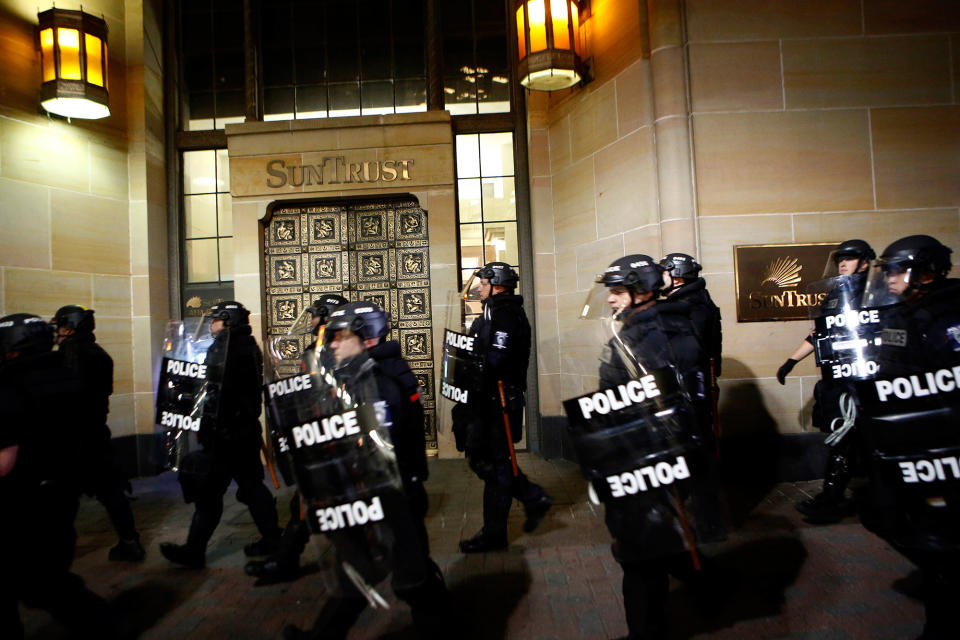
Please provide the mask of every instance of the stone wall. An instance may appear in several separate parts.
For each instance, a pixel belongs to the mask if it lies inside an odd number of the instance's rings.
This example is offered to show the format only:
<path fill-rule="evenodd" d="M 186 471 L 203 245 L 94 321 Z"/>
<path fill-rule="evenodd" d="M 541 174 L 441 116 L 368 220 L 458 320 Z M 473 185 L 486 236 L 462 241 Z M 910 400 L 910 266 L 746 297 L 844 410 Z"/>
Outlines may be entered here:
<path fill-rule="evenodd" d="M 530 95 L 529 125 L 542 414 L 561 415 L 560 401 L 594 387 L 601 336 L 594 326 L 575 320 L 594 273 L 624 253 L 694 252 L 703 264 L 710 291 L 723 311 L 725 366 L 721 384 L 725 434 L 734 434 L 760 414 L 773 421 L 781 434 L 810 430 L 811 394 L 817 371 L 808 358 L 781 387 L 772 376 L 809 329 L 805 322 L 737 324 L 734 303 L 733 245 L 742 244 L 835 241 L 861 236 L 880 250 L 895 238 L 925 232 L 960 250 L 960 5 L 946 1 L 917 4 L 890 1 L 650 0 L 645 3 L 594 2 L 588 27 L 596 79 L 585 87 L 548 95 Z M 600 40 L 613 37 L 632 41 L 636 55 L 628 61 Z"/>
<path fill-rule="evenodd" d="M 49 317 L 63 304 L 80 304 L 96 310 L 97 339 L 114 358 L 114 390 L 109 421 L 114 437 L 121 439 L 126 465 L 135 473 L 148 461 L 137 456 L 136 435 L 153 433 L 153 359 L 169 315 L 166 293 L 166 225 L 160 52 L 162 48 L 159 2 L 84 2 L 84 11 L 103 16 L 108 24 L 110 116 L 97 122 L 46 117 L 39 107 L 39 54 L 35 47 L 36 3 L 8 1 L 0 10 L 0 56 L 5 68 L 0 77 L 0 264 L 0 314 L 27 312 Z M 79 9 L 79 4 L 59 4 L 60 8 Z"/>

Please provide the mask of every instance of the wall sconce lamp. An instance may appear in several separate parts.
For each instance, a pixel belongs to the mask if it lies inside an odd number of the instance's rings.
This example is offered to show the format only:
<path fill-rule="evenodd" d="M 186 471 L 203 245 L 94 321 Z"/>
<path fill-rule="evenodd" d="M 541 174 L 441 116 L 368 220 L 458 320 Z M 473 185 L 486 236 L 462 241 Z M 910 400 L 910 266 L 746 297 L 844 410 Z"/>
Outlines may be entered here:
<path fill-rule="evenodd" d="M 583 49 L 583 36 L 581 32 L 581 11 L 586 18 L 589 10 L 589 0 L 516 0 L 516 11 L 519 61 L 518 74 L 522 85 L 531 90 L 552 91 L 568 88 L 578 83 L 586 84 L 591 78 L 581 56 Z"/>
<path fill-rule="evenodd" d="M 69 118 L 98 119 L 110 116 L 108 89 L 107 58 L 107 26 L 105 20 L 80 11 L 53 8 L 38 14 L 39 25 L 37 31 L 41 56 L 42 83 L 41 88 L 41 106 L 48 112 Z"/>

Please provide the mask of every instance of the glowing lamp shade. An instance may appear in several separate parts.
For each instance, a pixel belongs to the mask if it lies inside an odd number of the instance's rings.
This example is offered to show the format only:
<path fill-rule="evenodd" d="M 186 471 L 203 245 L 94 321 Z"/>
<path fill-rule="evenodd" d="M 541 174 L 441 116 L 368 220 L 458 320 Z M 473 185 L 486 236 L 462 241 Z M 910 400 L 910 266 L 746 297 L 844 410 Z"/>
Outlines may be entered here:
<path fill-rule="evenodd" d="M 47 112 L 71 118 L 94 119 L 110 116 L 109 104 L 107 62 L 107 27 L 104 20 L 81 11 L 52 8 L 39 14 L 38 36 L 41 59 L 41 105 Z"/>
<path fill-rule="evenodd" d="M 568 88 L 580 82 L 583 75 L 580 55 L 581 49 L 578 4 L 573 0 L 516 0 L 516 13 L 518 44 L 518 74 L 522 85 L 532 90 L 553 91 Z"/>

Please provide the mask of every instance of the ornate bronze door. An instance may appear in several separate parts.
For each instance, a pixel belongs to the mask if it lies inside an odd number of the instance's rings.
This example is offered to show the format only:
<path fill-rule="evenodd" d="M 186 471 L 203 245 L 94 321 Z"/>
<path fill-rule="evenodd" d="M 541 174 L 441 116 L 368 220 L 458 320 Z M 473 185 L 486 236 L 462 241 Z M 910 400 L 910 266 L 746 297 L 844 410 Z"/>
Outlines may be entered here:
<path fill-rule="evenodd" d="M 352 301 L 365 300 L 378 304 L 392 315 L 390 338 L 400 342 L 402 352 L 420 382 L 425 409 L 425 432 L 429 449 L 436 449 L 434 374 L 427 221 L 426 213 L 414 199 L 384 199 L 328 205 L 322 200 L 277 202 L 270 206 L 262 225 L 264 299 L 263 308 L 267 340 L 284 335 L 304 308 L 322 293 L 337 293 Z M 279 369 L 280 375 L 291 375 L 299 370 L 299 356 L 308 343 L 304 337 L 279 340 L 278 349 L 283 356 Z"/>

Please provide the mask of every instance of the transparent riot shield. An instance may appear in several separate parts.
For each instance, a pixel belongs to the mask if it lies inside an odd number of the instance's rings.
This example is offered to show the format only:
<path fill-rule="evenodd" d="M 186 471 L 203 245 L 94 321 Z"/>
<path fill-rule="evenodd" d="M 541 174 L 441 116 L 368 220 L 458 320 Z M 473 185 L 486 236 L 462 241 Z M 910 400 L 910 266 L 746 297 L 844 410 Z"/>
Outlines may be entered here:
<path fill-rule="evenodd" d="M 202 453 L 205 436 L 204 416 L 216 416 L 220 382 L 223 378 L 226 349 L 229 332 L 224 332 L 218 342 L 210 332 L 210 321 L 205 318 L 189 318 L 182 321 L 173 321 L 168 324 L 165 335 L 156 402 L 155 422 L 162 431 L 167 463 L 170 469 L 184 473 L 203 473 Z"/>
<path fill-rule="evenodd" d="M 647 314 L 646 339 L 634 340 L 627 317 L 624 328 L 610 323 L 610 340 L 604 353 L 622 372 L 619 383 L 563 402 L 568 426 L 583 474 L 589 482 L 592 495 L 605 505 L 607 526 L 620 544 L 628 545 L 634 555 L 649 557 L 669 555 L 686 550 L 691 554 L 695 566 L 699 566 L 697 544 L 726 538 L 722 506 L 718 495 L 715 450 L 708 433 L 709 427 L 697 414 L 684 382 L 678 374 L 668 340 L 655 314 Z"/>
<path fill-rule="evenodd" d="M 816 363 L 820 370 L 822 378 L 815 389 L 815 424 L 819 415 L 820 427 L 829 433 L 825 443 L 834 447 L 851 438 L 855 422 L 854 398 L 850 384 L 855 381 L 873 379 L 878 372 L 877 352 L 881 343 L 880 315 L 878 309 L 861 308 L 865 279 L 865 274 L 835 276 L 811 283 L 807 286 L 805 294 L 812 303 L 807 306 L 813 325 L 810 340 L 813 345 Z"/>
<path fill-rule="evenodd" d="M 809 284 L 807 296 L 821 302 L 808 307 L 814 326 L 813 341 L 816 364 L 820 367 L 822 379 L 828 383 L 841 383 L 846 381 L 871 379 L 876 376 L 878 369 L 876 354 L 881 342 L 880 311 L 874 308 L 861 308 L 864 282 L 863 276 L 837 276 Z"/>
<path fill-rule="evenodd" d="M 923 554 L 960 551 L 960 387 L 960 352 L 940 349 L 934 358 L 921 352 L 909 354 L 913 362 L 884 357 L 883 351 L 899 348 L 895 344 L 881 347 L 883 367 L 877 379 L 855 383 L 858 402 L 857 428 L 869 481 L 861 501 L 861 519 L 866 527 L 890 542 L 909 557 Z"/>
<path fill-rule="evenodd" d="M 270 368 L 266 375 L 268 381 L 297 376 L 305 372 L 316 372 L 318 356 L 323 341 L 324 327 L 320 326 L 314 331 L 311 321 L 312 315 L 309 308 L 302 313 L 285 334 L 271 337 L 266 344 L 266 349 L 270 362 Z M 266 446 L 266 454 L 274 463 L 286 485 L 291 486 L 296 483 L 293 470 L 293 464 L 282 430 L 274 423 L 272 413 L 267 411 L 265 416 L 268 435 Z M 269 396 L 265 393 L 265 402 L 269 402 Z M 265 389 L 270 389 L 268 384 Z"/>
<path fill-rule="evenodd" d="M 272 423 L 279 432 L 278 450 L 291 458 L 293 472 L 310 532 L 326 536 L 335 548 L 337 575 L 347 579 L 375 606 L 388 606 L 375 586 L 392 572 L 394 588 L 416 585 L 426 579 L 425 551 L 418 552 L 424 542 L 419 538 L 416 517 L 406 500 L 390 436 L 391 421 L 388 407 L 379 399 L 371 361 L 364 353 L 338 364 L 324 348 L 306 354 L 305 371 L 296 375 L 272 380 L 265 385 L 266 401 Z"/>
<path fill-rule="evenodd" d="M 469 329 L 473 308 L 471 298 L 471 281 L 460 293 L 455 292 L 448 296 L 447 313 L 445 324 L 440 377 L 441 386 L 438 407 L 439 416 L 438 429 L 441 433 L 448 433 L 455 424 L 463 424 L 466 411 L 466 405 L 480 392 L 483 372 L 483 358 Z"/>

